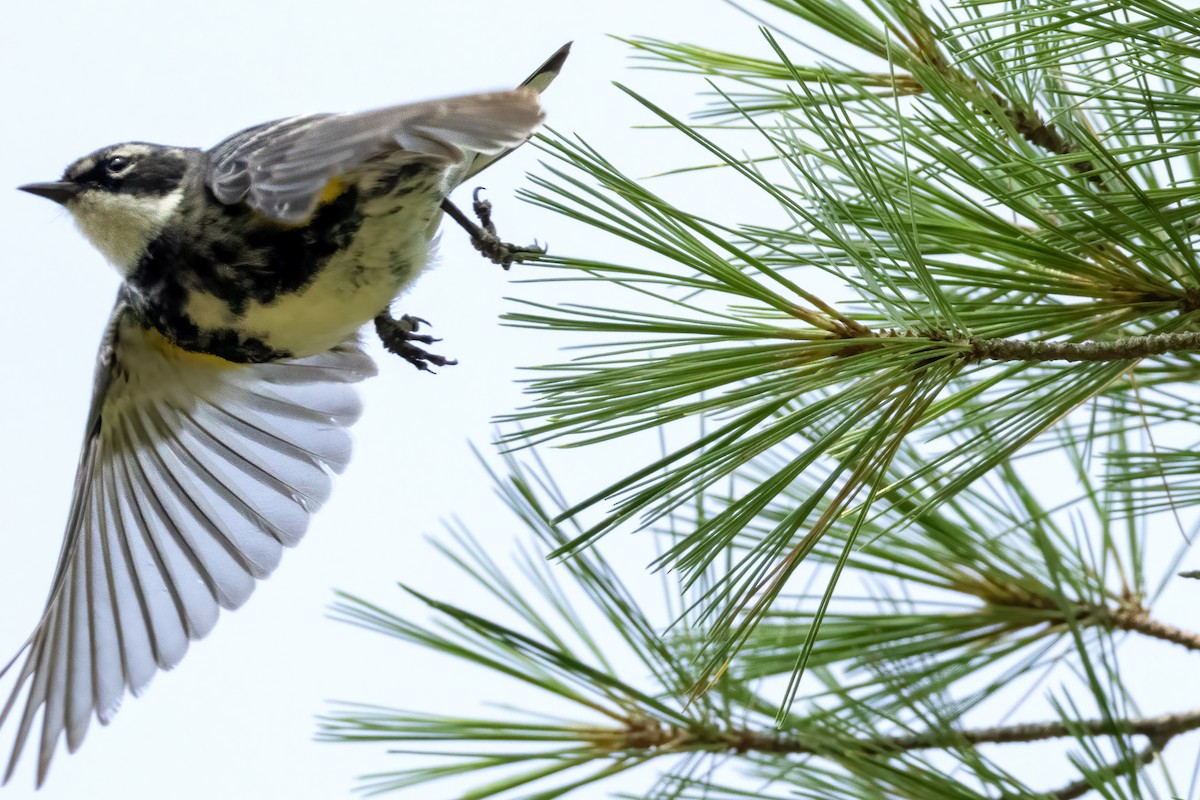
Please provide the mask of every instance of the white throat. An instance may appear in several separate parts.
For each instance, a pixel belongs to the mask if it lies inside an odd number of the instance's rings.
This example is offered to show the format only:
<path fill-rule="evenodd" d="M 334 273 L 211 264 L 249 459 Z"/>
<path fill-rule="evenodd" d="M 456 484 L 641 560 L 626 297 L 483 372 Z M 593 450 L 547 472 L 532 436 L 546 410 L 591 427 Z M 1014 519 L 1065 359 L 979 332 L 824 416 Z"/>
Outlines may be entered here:
<path fill-rule="evenodd" d="M 142 196 L 109 192 L 96 189 L 85 191 L 71 201 L 69 208 L 79 228 L 98 250 L 126 277 L 132 274 L 150 242 L 158 236 L 182 200 L 183 192 L 181 188 L 165 196 Z"/>

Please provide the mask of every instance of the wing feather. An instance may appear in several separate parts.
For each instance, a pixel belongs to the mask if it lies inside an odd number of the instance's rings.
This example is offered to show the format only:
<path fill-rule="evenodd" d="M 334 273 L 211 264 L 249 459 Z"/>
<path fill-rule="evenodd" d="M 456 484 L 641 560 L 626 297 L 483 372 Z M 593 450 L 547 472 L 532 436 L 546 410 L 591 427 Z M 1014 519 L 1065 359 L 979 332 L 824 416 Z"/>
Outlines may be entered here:
<path fill-rule="evenodd" d="M 114 587 L 113 565 L 107 551 L 111 533 L 100 504 L 103 493 L 97 490 L 91 496 L 89 524 L 97 532 L 86 543 L 84 572 L 89 582 L 89 595 L 91 646 L 90 666 L 92 670 L 93 704 L 102 723 L 106 723 L 120 703 L 129 675 L 127 660 L 123 653 L 123 640 L 118 614 L 119 597 Z"/>
<path fill-rule="evenodd" d="M 124 439 L 131 447 L 123 453 L 127 478 L 126 487 L 131 490 L 148 546 L 159 568 L 159 572 L 174 603 L 183 639 L 183 649 L 179 658 L 186 652 L 187 641 L 205 636 L 216 623 L 218 609 L 211 586 L 214 582 L 188 543 L 186 530 L 196 525 L 194 520 L 172 521 L 166 506 L 168 499 L 163 485 L 146 466 L 147 455 L 154 450 L 134 444 L 146 441 L 135 428 L 133 414 L 128 414 L 122 420 Z"/>
<path fill-rule="evenodd" d="M 477 154 L 496 155 L 521 145 L 535 131 L 543 116 L 534 89 L 519 89 L 513 91 L 471 95 L 397 106 L 357 113 L 316 115 L 292 118 L 250 128 L 222 142 L 210 151 L 207 182 L 217 200 L 226 204 L 245 202 L 263 215 L 286 223 L 299 223 L 309 218 L 330 181 L 376 156 L 404 151 L 416 162 L 446 169 L 474 158 Z"/>
<path fill-rule="evenodd" d="M 69 649 L 66 661 L 68 685 L 74 689 L 66 694 L 65 716 L 68 748 L 73 753 L 81 742 L 89 725 L 91 712 L 94 705 L 93 656 L 92 630 L 86 558 L 89 551 L 81 550 L 85 563 L 76 565 L 72 572 L 71 603 L 68 623 L 70 631 Z"/>
<path fill-rule="evenodd" d="M 54 622 L 49 639 L 53 644 L 53 650 L 58 657 L 50 659 L 45 672 L 43 691 L 46 697 L 39 747 L 38 780 L 43 781 L 50 764 L 57 741 L 63 730 L 65 723 L 63 707 L 66 683 L 65 674 L 65 658 L 62 657 L 66 648 L 66 628 L 61 613 L 55 613 Z M 33 712 L 27 710 L 25 721 L 32 723 Z M 64 601 L 69 602 L 69 593 L 64 593 Z"/>
<path fill-rule="evenodd" d="M 115 470 L 105 468 L 98 457 L 93 485 L 98 487 L 98 513 L 103 515 L 105 525 L 102 552 L 110 576 L 117 630 L 107 632 L 98 629 L 98 635 L 115 632 L 119 637 L 125 671 L 124 679 L 133 694 L 138 695 L 151 680 L 157 669 L 156 649 L 150 620 L 147 614 L 142 588 L 138 580 L 130 543 L 127 539 L 120 517 L 119 497 L 115 481 Z M 84 537 L 84 527 L 77 533 L 69 530 L 68 535 L 74 537 Z M 29 702 L 33 703 L 36 697 L 31 693 Z M 77 492 L 83 488 L 77 485 Z"/>
<path fill-rule="evenodd" d="M 14 672 L 15 685 L 0 714 L 0 725 L 21 705 L 13 750 L 3 780 L 9 780 L 41 714 L 36 781 L 41 785 L 61 738 L 72 752 L 82 743 L 93 715 L 107 725 L 127 692 L 139 695 L 159 669 L 170 669 L 183 658 L 191 641 L 205 636 L 216 623 L 221 608 L 235 609 L 247 600 L 257 582 L 278 566 L 283 547 L 295 544 L 304 533 L 310 516 L 330 495 L 331 473 L 343 470 L 350 457 L 349 427 L 361 411 L 354 384 L 375 372 L 371 361 L 354 342 L 310 358 L 258 365 L 237 365 L 183 353 L 143 327 L 126 305 L 118 303 L 101 351 L 93 402 L 60 561 L 42 619 L 20 653 L 0 673 Z"/>
<path fill-rule="evenodd" d="M 209 513 L 194 496 L 200 493 L 191 483 L 181 482 L 180 467 L 177 459 L 172 464 L 173 454 L 169 447 L 145 450 L 140 454 L 143 473 L 159 478 L 154 490 L 167 527 L 182 539 L 192 558 L 202 569 L 201 579 L 205 582 L 216 604 L 225 608 L 235 608 L 245 600 L 253 589 L 254 577 L 252 565 L 228 541 L 224 533 Z M 141 438 L 153 435 L 154 428 L 143 427 L 138 431 Z M 145 419 L 138 419 L 137 424 L 143 424 Z"/>
<path fill-rule="evenodd" d="M 165 571 L 162 555 L 158 552 L 142 508 L 142 499 L 131 478 L 126 450 L 129 446 L 122 436 L 113 436 L 116 442 L 113 475 L 117 493 L 118 517 L 121 527 L 120 540 L 127 547 L 135 586 L 139 591 L 140 599 L 156 664 L 161 668 L 167 668 L 180 660 L 186 651 L 188 637 L 179 611 L 179 600 Z"/>
<path fill-rule="evenodd" d="M 198 511 L 197 518 L 208 521 L 219 534 L 223 544 L 253 579 L 265 578 L 276 568 L 282 556 L 282 535 L 276 533 L 272 523 L 256 512 L 213 473 L 208 465 L 196 459 L 193 448 L 188 448 L 183 441 L 171 441 L 160 453 L 185 494 Z M 234 595 L 228 608 L 241 606 Z"/>

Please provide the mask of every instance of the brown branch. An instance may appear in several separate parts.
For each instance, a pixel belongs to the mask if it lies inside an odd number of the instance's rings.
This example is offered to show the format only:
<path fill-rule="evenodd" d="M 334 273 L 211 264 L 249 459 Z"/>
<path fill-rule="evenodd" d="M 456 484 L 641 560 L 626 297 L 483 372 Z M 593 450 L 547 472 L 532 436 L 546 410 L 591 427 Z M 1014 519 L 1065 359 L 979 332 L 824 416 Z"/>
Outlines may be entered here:
<path fill-rule="evenodd" d="M 1079 148 L 1064 138 L 1053 123 L 1046 123 L 1035 110 L 1012 103 L 997 93 L 992 93 L 992 98 L 1000 107 L 1013 127 L 1025 140 L 1049 153 L 1066 156 L 1079 153 Z M 1103 177 L 1095 173 L 1095 165 L 1090 160 L 1080 159 L 1069 163 L 1070 168 L 1078 173 L 1085 174 L 1092 183 L 1103 185 L 1104 181 Z"/>
<path fill-rule="evenodd" d="M 1152 763 L 1169 739 L 1159 738 L 1151 738 L 1150 743 L 1132 759 L 1126 759 L 1110 767 L 1111 772 L 1114 776 L 1124 774 L 1130 774 Z M 1075 800 L 1096 788 L 1094 783 L 1085 778 L 1077 780 L 1067 784 L 1058 790 L 1050 792 L 1049 796 L 1057 800 Z"/>
<path fill-rule="evenodd" d="M 1015 102 L 995 91 L 989 91 L 959 68 L 951 66 L 941 51 L 938 34 L 934 30 L 932 23 L 923 13 L 909 15 L 911 23 L 908 27 L 919 44 L 918 48 L 912 51 L 917 58 L 936 70 L 970 97 L 975 97 L 970 103 L 981 116 L 992 116 L 992 110 L 986 100 L 989 96 L 1018 134 L 1029 143 L 1051 154 L 1068 156 L 1080 153 L 1082 149 L 1062 135 L 1053 123 L 1046 122 L 1032 106 L 1023 101 Z M 1089 181 L 1101 187 L 1106 183 L 1104 177 L 1096 173 L 1094 163 L 1085 157 L 1069 161 L 1069 167 L 1076 172 L 1085 175 Z"/>
<path fill-rule="evenodd" d="M 1115 607 L 1099 606 L 1077 601 L 1071 604 L 1072 616 L 1083 627 L 1101 627 L 1137 633 L 1173 643 L 1194 651 L 1200 651 L 1200 632 L 1183 629 L 1154 619 L 1150 615 L 1150 611 L 1135 600 L 1129 600 Z M 1062 613 L 1057 602 L 1049 598 L 1027 592 L 1015 593 L 990 584 L 988 590 L 972 592 L 977 598 L 992 606 L 1027 609 L 1055 614 L 1055 622 Z M 1042 618 L 1044 622 L 1051 623 L 1052 619 Z"/>
<path fill-rule="evenodd" d="M 825 342 L 845 342 L 835 355 L 842 357 L 885 348 L 890 340 L 924 338 L 932 345 L 949 345 L 961 348 L 960 357 L 968 363 L 976 363 L 984 361 L 1071 362 L 1129 361 L 1173 353 L 1200 352 L 1200 332 L 1194 331 L 1124 337 L 1105 342 L 1091 341 L 1082 342 L 1042 341 L 1017 339 L 953 338 L 935 330 L 901 332 L 891 329 L 871 331 L 856 323 L 829 332 Z M 806 345 L 811 346 L 816 340 L 809 340 Z"/>
<path fill-rule="evenodd" d="M 1173 643 L 1194 651 L 1200 651 L 1200 632 L 1183 629 L 1154 619 L 1150 615 L 1150 611 L 1133 598 L 1128 598 L 1114 608 L 1075 600 L 1070 603 L 1071 615 L 1082 627 L 1100 627 L 1137 633 Z M 970 593 L 990 606 L 1026 609 L 1047 613 L 1040 621 L 1050 624 L 1060 624 L 1067 619 L 1058 602 L 1048 597 L 1024 590 L 1017 591 L 990 582 L 982 585 Z"/>
<path fill-rule="evenodd" d="M 1118 610 L 1112 617 L 1112 623 L 1115 627 L 1180 645 L 1190 650 L 1200 650 L 1200 633 L 1174 627 L 1151 618 L 1148 610 L 1139 606 L 1132 606 Z"/>
<path fill-rule="evenodd" d="M 1081 153 L 1081 148 L 1062 135 L 1053 123 L 1046 122 L 1032 106 L 1023 101 L 1013 101 L 997 92 L 988 90 L 962 70 L 951 65 L 942 52 L 938 35 L 929 19 L 922 11 L 907 14 L 905 25 L 914 42 L 906 48 L 915 58 L 936 70 L 952 84 L 972 98 L 971 104 L 980 116 L 992 116 L 992 109 L 987 101 L 989 97 L 1020 136 L 1031 144 L 1051 154 L 1068 156 Z M 1076 172 L 1085 175 L 1091 183 L 1104 187 L 1105 179 L 1096 172 L 1094 163 L 1085 157 L 1072 160 L 1068 166 Z"/>
<path fill-rule="evenodd" d="M 681 728 L 641 715 L 629 718 L 623 728 L 587 728 L 582 735 L 593 745 L 615 753 L 636 750 L 659 751 L 654 755 L 687 752 L 731 752 L 736 754 L 813 755 L 836 759 L 840 756 L 862 755 L 887 757 L 907 751 L 968 745 L 1026 743 L 1058 738 L 1128 735 L 1146 736 L 1150 743 L 1133 757 L 1112 765 L 1106 775 L 1130 774 L 1151 763 L 1168 742 L 1176 736 L 1200 729 L 1200 708 L 1188 711 L 1146 718 L 1112 721 L 1095 719 L 1068 723 L 1059 721 L 1001 726 L 953 731 L 928 731 L 924 733 L 849 739 L 834 732 L 817 730 L 799 735 L 782 732 L 731 728 Z M 1074 800 L 1094 789 L 1096 772 L 1045 794 L 1056 800 Z"/>
<path fill-rule="evenodd" d="M 987 360 L 1044 362 L 1051 361 L 1085 362 L 1132 360 L 1171 353 L 1200 351 L 1200 332 L 1182 332 L 1120 338 L 1107 342 L 1053 342 L 1007 339 L 993 339 L 971 338 L 969 342 L 971 349 L 964 357 L 971 362 Z"/>
<path fill-rule="evenodd" d="M 1166 738 L 1200 729 L 1200 709 L 1168 714 L 1159 716 L 1112 722 L 1105 720 L 1087 720 L 1068 725 L 1060 721 L 985 728 L 957 732 L 953 735 L 971 744 L 985 744 L 1022 743 L 1080 735 L 1093 737 L 1119 735 L 1141 735 L 1153 738 Z M 908 750 L 936 746 L 933 734 L 896 738 L 901 743 L 909 742 Z"/>
<path fill-rule="evenodd" d="M 965 745 L 1024 743 L 1076 736 L 1094 737 L 1124 735 L 1146 736 L 1162 743 L 1175 736 L 1200 729 L 1200 708 L 1190 711 L 1119 721 L 1089 720 L 1067 723 L 1060 721 L 1011 725 L 953 731 L 930 731 L 919 733 L 856 739 L 855 743 L 862 753 L 883 755 L 907 751 Z M 602 728 L 589 730 L 586 739 L 611 751 L 661 749 L 672 751 L 710 751 L 714 752 L 827 755 L 832 751 L 847 752 L 846 743 L 819 731 L 808 737 L 776 731 L 712 728 L 692 729 L 663 724 L 648 717 L 632 718 L 623 728 Z"/>

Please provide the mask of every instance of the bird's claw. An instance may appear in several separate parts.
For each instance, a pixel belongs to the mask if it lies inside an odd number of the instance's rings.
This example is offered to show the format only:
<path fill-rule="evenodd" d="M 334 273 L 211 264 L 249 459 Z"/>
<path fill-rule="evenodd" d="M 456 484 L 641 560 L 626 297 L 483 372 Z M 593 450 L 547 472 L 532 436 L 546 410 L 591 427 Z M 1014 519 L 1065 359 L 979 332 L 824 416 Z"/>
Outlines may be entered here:
<path fill-rule="evenodd" d="M 422 324 L 429 326 L 427 320 L 407 314 L 398 319 L 391 316 L 390 312 L 386 311 L 374 319 L 376 331 L 385 348 L 390 352 L 403 358 L 419 370 L 433 373 L 430 364 L 441 367 L 458 364 L 457 360 L 430 353 L 413 343 L 431 344 L 442 340 L 425 334 L 420 334 L 416 332 Z"/>
<path fill-rule="evenodd" d="M 472 194 L 473 204 L 473 210 L 476 215 L 482 228 L 488 233 L 495 237 L 497 234 L 495 226 L 491 218 L 491 213 L 493 206 L 491 202 L 485 199 L 481 199 L 481 194 L 486 188 L 481 186 L 475 188 Z"/>

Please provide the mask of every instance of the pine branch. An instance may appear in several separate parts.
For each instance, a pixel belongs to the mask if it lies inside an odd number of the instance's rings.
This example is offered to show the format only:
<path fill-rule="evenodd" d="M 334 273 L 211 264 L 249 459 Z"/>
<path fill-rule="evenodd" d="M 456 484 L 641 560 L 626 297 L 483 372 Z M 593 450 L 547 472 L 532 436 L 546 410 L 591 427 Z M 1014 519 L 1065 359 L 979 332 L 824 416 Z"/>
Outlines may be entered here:
<path fill-rule="evenodd" d="M 865 328 L 857 322 L 852 328 L 844 326 L 828 334 L 825 339 L 805 342 L 801 347 L 811 348 L 820 343 L 843 341 L 847 345 L 835 351 L 836 356 L 843 357 L 885 347 L 888 340 L 929 338 L 931 346 L 942 345 L 965 348 L 960 357 L 968 363 L 987 361 L 1040 363 L 1045 362 L 1104 362 L 1129 361 L 1162 355 L 1200 352 L 1200 332 L 1163 333 L 1119 338 L 1111 341 L 1090 341 L 1078 342 L 1017 339 L 955 338 L 935 331 L 903 333 L 889 330 L 864 333 Z M 780 331 L 779 338 L 789 338 Z M 870 339 L 878 340 L 878 344 L 872 343 Z"/>
<path fill-rule="evenodd" d="M 1047 123 L 1036 110 L 1028 107 L 1021 107 L 1010 102 L 998 93 L 992 92 L 992 99 L 1002 109 L 1015 130 L 1028 142 L 1052 154 L 1067 156 L 1079 152 L 1079 148 L 1067 140 L 1052 123 Z M 1095 166 L 1090 160 L 1076 160 L 1069 163 L 1070 167 L 1078 173 L 1086 175 L 1093 184 L 1103 185 L 1104 179 L 1100 175 L 1094 174 Z"/>
<path fill-rule="evenodd" d="M 1125 759 L 1109 767 L 1105 777 L 1114 777 L 1124 774 L 1132 774 L 1142 767 L 1151 764 L 1167 743 L 1170 737 L 1163 738 L 1152 736 L 1149 744 L 1132 759 Z M 1085 795 L 1096 788 L 1095 781 L 1085 778 L 1070 782 L 1056 791 L 1050 792 L 1049 796 L 1055 800 L 1074 800 Z"/>
<path fill-rule="evenodd" d="M 1200 332 L 1182 332 L 1120 338 L 1107 342 L 1055 342 L 973 338 L 969 340 L 972 348 L 966 359 L 973 361 L 987 360 L 1039 362 L 1055 361 L 1084 362 L 1132 360 L 1171 353 L 1193 352 L 1200 351 Z"/>
<path fill-rule="evenodd" d="M 1139 606 L 1134 606 L 1117 611 L 1112 617 L 1112 623 L 1120 629 L 1137 633 L 1177 644 L 1194 651 L 1200 651 L 1200 633 L 1185 630 L 1171 626 L 1151 618 L 1148 610 Z"/>
<path fill-rule="evenodd" d="M 1147 736 L 1161 746 L 1176 736 L 1200 729 L 1200 709 L 1151 717 L 1114 721 L 1098 719 L 1075 722 L 1053 721 L 961 730 L 937 730 L 920 733 L 855 739 L 853 743 L 835 742 L 819 731 L 808 737 L 774 730 L 764 731 L 735 728 L 711 728 L 693 729 L 664 724 L 648 717 L 632 718 L 625 727 L 591 729 L 587 735 L 588 740 L 614 752 L 635 750 L 690 751 L 806 755 L 830 755 L 832 748 L 844 753 L 850 749 L 863 754 L 880 754 L 968 745 L 1024 743 L 1079 736 L 1095 737 L 1132 735 Z"/>

